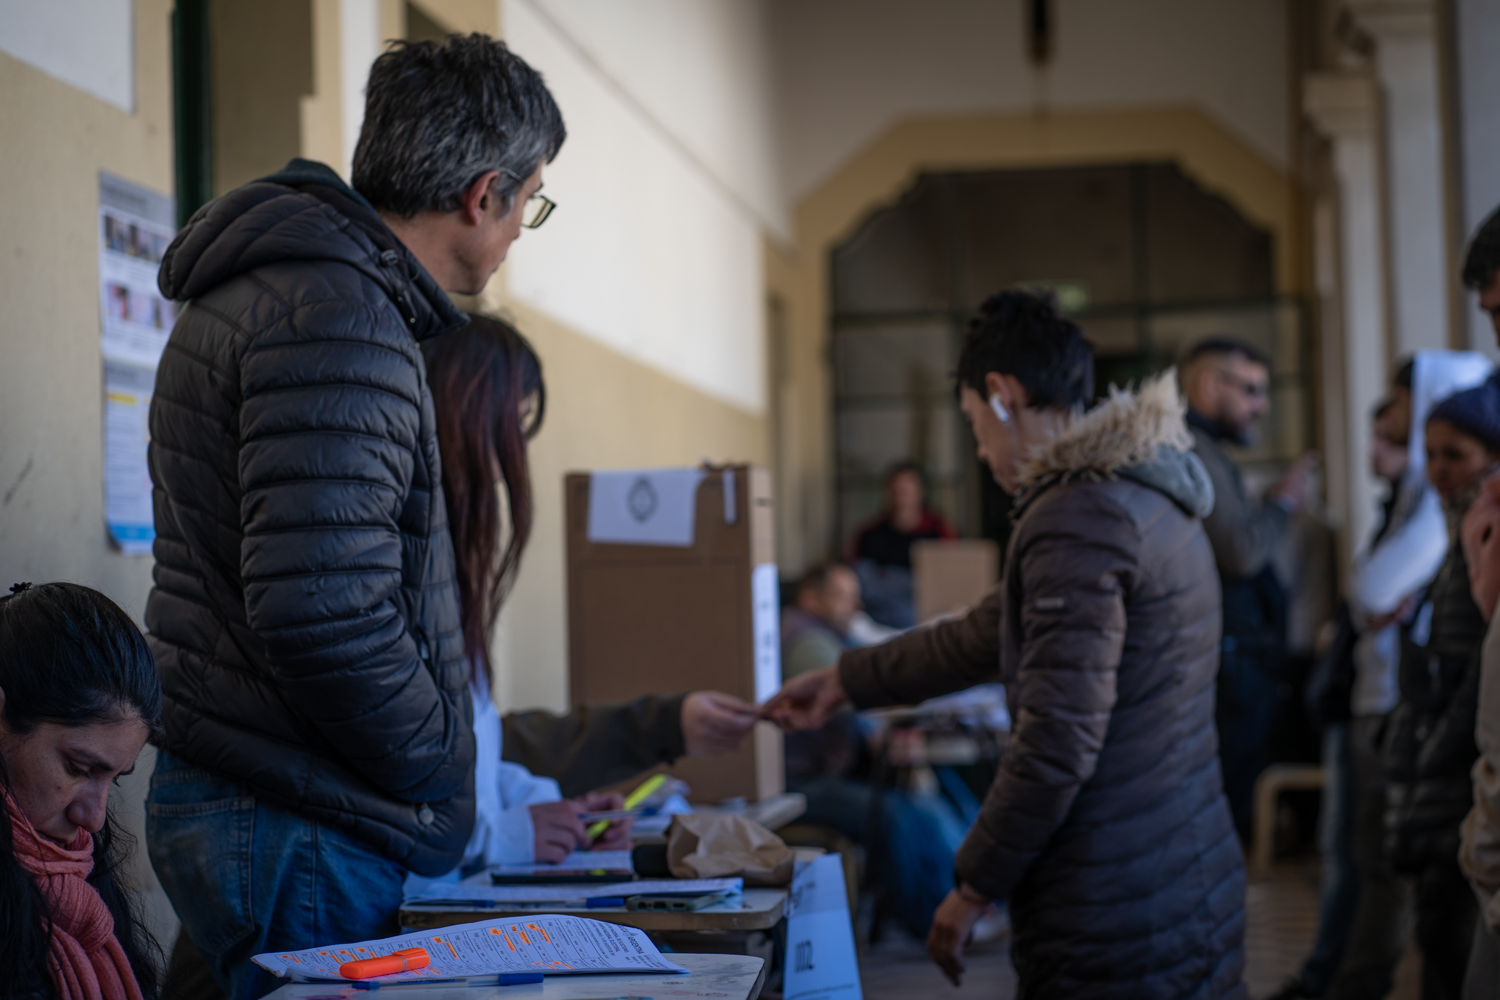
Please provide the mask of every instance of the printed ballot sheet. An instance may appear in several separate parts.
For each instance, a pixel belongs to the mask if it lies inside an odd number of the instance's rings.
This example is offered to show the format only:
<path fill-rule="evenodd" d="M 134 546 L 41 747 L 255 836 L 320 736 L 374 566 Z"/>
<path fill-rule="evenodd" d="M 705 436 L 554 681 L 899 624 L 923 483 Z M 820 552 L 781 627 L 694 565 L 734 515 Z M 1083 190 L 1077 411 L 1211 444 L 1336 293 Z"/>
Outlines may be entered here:
<path fill-rule="evenodd" d="M 567 883 L 548 885 L 500 885 L 465 883 L 437 884 L 405 899 L 406 904 L 441 905 L 445 904 L 526 905 L 558 904 L 589 899 L 643 895 L 699 895 L 718 892 L 742 892 L 743 878 L 730 878 L 641 880 L 611 883 Z"/>
<path fill-rule="evenodd" d="M 381 984 L 509 973 L 579 974 L 588 973 L 685 973 L 689 971 L 666 960 L 642 930 L 579 917 L 540 913 L 533 917 L 490 920 L 388 938 L 287 953 L 272 953 L 253 956 L 253 961 L 275 975 L 299 981 L 345 981 L 338 971 L 342 963 L 387 955 L 398 950 L 417 947 L 427 950 L 432 963 L 425 969 L 375 978 Z"/>

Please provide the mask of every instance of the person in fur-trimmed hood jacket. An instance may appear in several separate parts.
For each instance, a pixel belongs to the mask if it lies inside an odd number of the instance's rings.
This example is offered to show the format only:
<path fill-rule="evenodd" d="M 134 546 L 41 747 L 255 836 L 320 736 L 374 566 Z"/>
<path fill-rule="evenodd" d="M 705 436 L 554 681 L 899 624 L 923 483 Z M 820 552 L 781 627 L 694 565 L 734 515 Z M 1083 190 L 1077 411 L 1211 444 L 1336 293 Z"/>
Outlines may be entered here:
<path fill-rule="evenodd" d="M 990 901 L 1009 900 L 1014 927 L 1013 958 L 1025 997 L 1243 998 L 1244 866 L 1222 786 L 1214 721 L 1215 682 L 1221 621 L 1218 574 L 1201 520 L 1213 507 L 1213 487 L 1192 449 L 1172 372 L 1146 382 L 1135 392 L 1117 390 L 1087 414 L 1078 413 L 1092 395 L 1092 356 L 1082 333 L 1041 298 L 1011 291 L 989 299 L 968 332 L 958 370 L 960 403 L 997 482 L 1016 497 L 1015 523 L 1000 584 L 967 617 L 904 635 L 882 646 L 845 653 L 837 666 L 791 681 L 767 709 L 787 729 L 813 724 L 846 700 L 861 708 L 909 703 L 997 678 L 1005 683 L 1015 728 L 994 784 L 956 859 L 955 889 L 938 909 L 927 947 L 955 983 L 963 974 L 962 945 Z"/>

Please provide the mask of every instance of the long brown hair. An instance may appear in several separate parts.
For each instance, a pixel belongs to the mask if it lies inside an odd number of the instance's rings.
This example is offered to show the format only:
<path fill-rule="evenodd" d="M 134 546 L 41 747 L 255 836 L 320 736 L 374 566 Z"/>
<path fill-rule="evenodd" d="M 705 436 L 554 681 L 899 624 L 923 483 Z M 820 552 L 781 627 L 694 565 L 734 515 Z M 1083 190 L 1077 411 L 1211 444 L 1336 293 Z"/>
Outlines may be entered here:
<path fill-rule="evenodd" d="M 502 605 L 514 581 L 532 527 L 533 505 L 526 443 L 539 429 L 545 409 L 545 389 L 538 357 L 522 335 L 502 320 L 475 314 L 466 326 L 423 345 L 436 412 L 443 482 L 462 606 L 461 623 L 472 672 L 489 669 L 489 641 Z M 510 523 L 509 540 L 501 550 L 502 526 L 497 480 L 505 486 Z M 522 408 L 527 399 L 535 399 L 531 413 L 523 418 Z"/>

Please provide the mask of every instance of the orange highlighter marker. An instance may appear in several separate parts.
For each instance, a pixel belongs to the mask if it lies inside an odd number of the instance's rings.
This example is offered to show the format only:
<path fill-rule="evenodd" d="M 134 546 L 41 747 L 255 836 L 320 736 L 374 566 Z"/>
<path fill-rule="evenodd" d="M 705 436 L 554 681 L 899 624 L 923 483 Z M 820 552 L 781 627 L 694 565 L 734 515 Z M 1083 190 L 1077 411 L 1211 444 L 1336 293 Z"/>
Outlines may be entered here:
<path fill-rule="evenodd" d="M 396 951 L 386 956 L 357 960 L 341 964 L 340 973 L 344 978 L 358 980 L 422 969 L 430 965 L 430 956 L 424 948 L 415 947 Z"/>

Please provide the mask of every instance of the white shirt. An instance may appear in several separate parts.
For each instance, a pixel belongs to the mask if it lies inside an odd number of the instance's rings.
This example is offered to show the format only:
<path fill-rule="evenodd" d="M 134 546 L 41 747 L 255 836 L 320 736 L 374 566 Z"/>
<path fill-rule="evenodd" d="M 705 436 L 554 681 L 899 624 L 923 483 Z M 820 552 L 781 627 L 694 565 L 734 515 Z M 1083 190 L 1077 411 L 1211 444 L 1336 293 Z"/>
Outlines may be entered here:
<path fill-rule="evenodd" d="M 1357 620 L 1391 614 L 1409 596 L 1431 581 L 1445 558 L 1450 540 L 1440 500 L 1431 485 L 1423 485 L 1405 520 L 1393 526 L 1374 548 L 1357 561 L 1349 589 L 1349 603 Z M 1400 657 L 1399 623 L 1393 622 L 1378 631 L 1366 629 L 1358 637 L 1354 650 L 1356 677 L 1351 697 L 1351 712 L 1357 716 L 1386 714 L 1399 700 L 1398 674 Z"/>
<path fill-rule="evenodd" d="M 460 865 L 449 873 L 430 879 L 408 873 L 404 890 L 409 896 L 432 884 L 456 882 L 464 870 L 498 864 L 529 864 L 534 862 L 534 828 L 529 809 L 532 805 L 561 800 L 560 788 L 553 779 L 535 776 L 523 766 L 502 760 L 503 729 L 499 713 L 490 695 L 487 679 L 481 678 L 469 685 L 473 708 L 476 749 L 475 780 L 476 808 L 475 823 Z"/>

